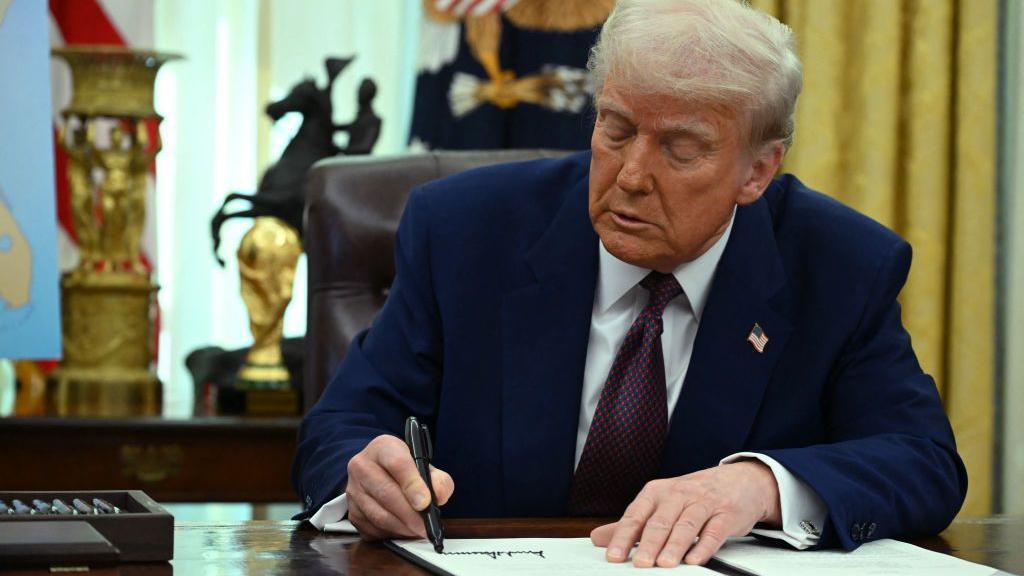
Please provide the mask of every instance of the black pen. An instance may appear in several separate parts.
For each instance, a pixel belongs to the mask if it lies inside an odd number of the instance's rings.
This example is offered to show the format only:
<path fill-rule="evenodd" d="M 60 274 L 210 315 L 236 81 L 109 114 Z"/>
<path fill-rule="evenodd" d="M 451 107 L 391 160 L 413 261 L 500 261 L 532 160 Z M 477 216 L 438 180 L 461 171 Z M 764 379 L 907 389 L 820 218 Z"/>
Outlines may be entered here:
<path fill-rule="evenodd" d="M 432 444 L 427 425 L 421 425 L 414 416 L 410 416 L 405 422 L 405 439 L 420 475 L 426 484 L 430 495 L 430 503 L 421 513 L 425 526 L 427 535 L 437 553 L 443 553 L 443 530 L 440 515 L 440 511 L 436 504 L 437 499 L 431 482 L 430 465 L 430 460 L 433 456 Z"/>
<path fill-rule="evenodd" d="M 72 504 L 79 513 L 88 515 L 91 514 L 98 514 L 97 510 L 91 506 L 90 506 L 83 500 L 79 498 L 74 498 Z"/>

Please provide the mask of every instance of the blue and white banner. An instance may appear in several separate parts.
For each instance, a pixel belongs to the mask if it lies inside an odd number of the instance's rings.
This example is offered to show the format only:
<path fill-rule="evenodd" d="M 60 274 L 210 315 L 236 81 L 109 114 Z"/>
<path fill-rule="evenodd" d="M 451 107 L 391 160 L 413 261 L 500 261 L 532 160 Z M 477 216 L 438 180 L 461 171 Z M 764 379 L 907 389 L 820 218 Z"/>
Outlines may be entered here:
<path fill-rule="evenodd" d="M 0 92 L 0 358 L 21 359 L 55 359 L 61 355 L 61 333 L 56 252 L 56 225 L 50 80 L 49 31 L 47 3 L 37 0 L 0 0 L 0 84 L 4 87 Z"/>

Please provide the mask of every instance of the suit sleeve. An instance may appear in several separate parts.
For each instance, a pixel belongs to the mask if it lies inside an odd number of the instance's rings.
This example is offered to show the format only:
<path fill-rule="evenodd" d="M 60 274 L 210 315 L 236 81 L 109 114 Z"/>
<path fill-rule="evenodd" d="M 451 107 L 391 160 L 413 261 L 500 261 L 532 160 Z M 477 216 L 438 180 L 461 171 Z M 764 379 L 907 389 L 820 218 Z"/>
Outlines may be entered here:
<path fill-rule="evenodd" d="M 304 519 L 345 490 L 348 461 L 378 435 L 387 434 L 401 437 L 405 419 L 412 414 L 432 425 L 441 373 L 441 329 L 431 277 L 429 221 L 425 195 L 418 188 L 411 194 L 398 228 L 395 247 L 395 277 L 386 301 L 370 328 L 358 335 L 351 345 L 339 369 L 317 403 L 304 418 L 299 431 L 298 445 L 292 471 L 292 481 L 305 506 L 305 511 L 295 518 Z"/>
<path fill-rule="evenodd" d="M 911 257 L 910 245 L 898 240 L 881 263 L 858 325 L 836 364 L 822 403 L 828 419 L 828 443 L 801 448 L 761 451 L 780 463 L 818 493 L 829 511 L 818 547 L 841 547 L 850 551 L 866 541 L 890 537 L 910 538 L 935 534 L 946 528 L 961 507 L 967 489 L 966 471 L 957 452 L 952 431 L 932 378 L 922 372 L 902 323 L 897 297 L 908 275 Z"/>

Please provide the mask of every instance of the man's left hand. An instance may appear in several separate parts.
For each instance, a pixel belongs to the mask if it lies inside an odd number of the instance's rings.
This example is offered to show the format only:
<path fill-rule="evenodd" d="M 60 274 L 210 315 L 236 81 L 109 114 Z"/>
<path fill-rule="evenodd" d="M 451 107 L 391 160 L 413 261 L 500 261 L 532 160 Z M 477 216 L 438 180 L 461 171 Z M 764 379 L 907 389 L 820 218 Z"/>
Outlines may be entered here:
<path fill-rule="evenodd" d="M 648 483 L 628 507 L 618 522 L 601 526 L 592 531 L 591 538 L 595 546 L 606 547 L 606 559 L 611 562 L 624 562 L 635 543 L 640 542 L 632 561 L 636 567 L 674 567 L 683 562 L 698 565 L 706 563 L 729 537 L 746 535 L 758 522 L 777 527 L 782 524 L 777 482 L 769 467 L 756 460 L 745 460 L 673 478 L 655 480 Z"/>

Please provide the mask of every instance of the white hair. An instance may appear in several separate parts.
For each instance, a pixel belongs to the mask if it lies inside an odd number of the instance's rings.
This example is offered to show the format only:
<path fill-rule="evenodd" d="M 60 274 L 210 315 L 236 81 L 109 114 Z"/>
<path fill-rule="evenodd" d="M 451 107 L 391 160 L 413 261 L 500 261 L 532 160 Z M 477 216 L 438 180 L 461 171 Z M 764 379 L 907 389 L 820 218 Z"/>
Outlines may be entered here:
<path fill-rule="evenodd" d="M 636 92 L 671 95 L 686 101 L 726 107 L 747 114 L 750 146 L 781 140 L 787 148 L 793 142 L 795 103 L 802 87 L 801 65 L 796 53 L 792 30 L 768 14 L 760 12 L 737 0 L 619 0 L 604 25 L 588 62 L 599 95 L 607 77 L 613 78 L 617 87 Z"/>

